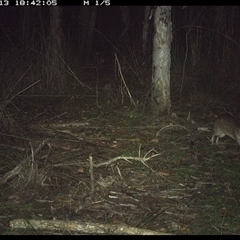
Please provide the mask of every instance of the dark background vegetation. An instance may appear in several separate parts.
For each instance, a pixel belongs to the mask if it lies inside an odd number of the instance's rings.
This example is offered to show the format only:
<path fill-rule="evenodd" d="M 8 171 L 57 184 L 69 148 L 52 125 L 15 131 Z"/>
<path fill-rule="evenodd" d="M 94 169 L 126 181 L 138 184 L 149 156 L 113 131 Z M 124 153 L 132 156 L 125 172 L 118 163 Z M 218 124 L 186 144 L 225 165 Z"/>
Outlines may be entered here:
<path fill-rule="evenodd" d="M 144 15 L 144 6 L 129 7 L 129 25 L 125 29 L 121 20 L 120 6 L 98 7 L 95 27 L 92 38 L 92 44 L 88 44 L 84 35 L 84 29 L 88 27 L 83 21 L 83 16 L 89 12 L 95 7 L 72 6 L 68 7 L 63 6 L 61 10 L 61 24 L 63 32 L 63 58 L 64 78 L 60 81 L 58 76 L 51 78 L 51 85 L 48 81 L 51 69 L 47 69 L 49 57 L 47 53 L 49 49 L 50 26 L 50 7 L 10 7 L 0 8 L 1 64 L 0 68 L 1 78 L 1 88 L 0 92 L 2 100 L 15 94 L 39 79 L 38 84 L 22 94 L 82 94 L 82 87 L 79 81 L 93 87 L 98 76 L 99 86 L 103 86 L 110 81 L 116 90 L 120 84 L 115 78 L 116 64 L 114 54 L 116 53 L 121 65 L 126 82 L 133 92 L 138 88 L 145 89 L 145 95 L 150 88 L 151 80 L 151 59 L 153 28 L 151 19 L 151 24 L 146 55 L 142 51 L 142 26 Z M 183 98 L 192 100 L 200 97 L 204 92 L 204 96 L 235 100 L 240 92 L 239 85 L 239 6 L 172 6 L 173 37 L 172 46 L 171 84 L 172 98 Z M 96 67 L 99 75 L 94 75 Z M 54 87 L 59 84 L 59 89 Z"/>

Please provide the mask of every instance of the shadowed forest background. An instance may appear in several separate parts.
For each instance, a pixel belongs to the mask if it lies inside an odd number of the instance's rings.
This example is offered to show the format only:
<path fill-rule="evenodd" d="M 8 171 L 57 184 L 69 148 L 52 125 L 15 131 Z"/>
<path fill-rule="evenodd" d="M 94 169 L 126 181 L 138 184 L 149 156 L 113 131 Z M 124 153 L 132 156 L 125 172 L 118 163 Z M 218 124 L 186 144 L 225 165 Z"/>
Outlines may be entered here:
<path fill-rule="evenodd" d="M 134 95 L 138 90 L 143 90 L 142 97 L 150 91 L 151 81 L 151 61 L 153 28 L 151 19 L 146 43 L 143 47 L 142 37 L 144 14 L 144 7 L 127 7 L 123 10 L 119 7 L 62 7 L 57 15 L 47 7 L 36 8 L 32 7 L 19 8 L 15 7 L 1 8 L 1 30 L 1 99 L 8 98 L 39 80 L 38 84 L 23 92 L 24 95 L 31 94 L 82 94 L 87 89 L 80 83 L 96 88 L 96 79 L 99 88 L 111 86 L 112 89 L 117 90 L 121 84 L 118 78 L 118 66 L 116 62 L 116 56 L 120 64 L 122 73 L 127 85 Z M 209 98 L 222 99 L 237 97 L 239 92 L 239 62 L 237 61 L 239 52 L 239 6 L 221 6 L 207 7 L 181 6 L 172 8 L 173 39 L 172 44 L 171 84 L 172 100 L 177 101 L 181 98 L 186 101 L 200 100 L 209 101 Z M 204 99 L 200 98 L 204 92 Z M 122 19 L 125 13 L 125 20 Z"/>

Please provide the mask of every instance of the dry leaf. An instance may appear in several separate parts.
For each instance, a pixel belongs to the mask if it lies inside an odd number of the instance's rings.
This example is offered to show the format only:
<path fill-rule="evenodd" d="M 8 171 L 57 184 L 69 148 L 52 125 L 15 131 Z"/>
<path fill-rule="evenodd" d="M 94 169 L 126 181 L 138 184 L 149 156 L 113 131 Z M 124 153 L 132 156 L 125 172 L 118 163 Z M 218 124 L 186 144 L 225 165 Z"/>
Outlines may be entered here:
<path fill-rule="evenodd" d="M 163 172 L 158 172 L 159 175 L 164 176 L 169 176 L 170 174 L 171 173 Z"/>
<path fill-rule="evenodd" d="M 84 172 L 84 169 L 82 168 L 80 168 L 76 171 L 82 173 Z"/>
<path fill-rule="evenodd" d="M 153 138 L 150 142 L 154 143 L 158 143 L 159 141 L 156 137 L 154 140 Z"/>

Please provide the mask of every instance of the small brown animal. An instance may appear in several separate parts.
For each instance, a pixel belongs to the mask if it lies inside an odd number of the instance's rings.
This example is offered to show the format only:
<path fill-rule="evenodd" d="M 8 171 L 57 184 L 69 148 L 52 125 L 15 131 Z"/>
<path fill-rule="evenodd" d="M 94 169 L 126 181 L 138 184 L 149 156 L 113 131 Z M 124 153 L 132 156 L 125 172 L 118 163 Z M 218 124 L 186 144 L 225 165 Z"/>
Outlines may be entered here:
<path fill-rule="evenodd" d="M 216 144 L 218 144 L 218 139 L 223 137 L 226 135 L 236 140 L 239 146 L 240 146 L 240 124 L 236 119 L 229 115 L 224 115 L 222 116 L 221 116 L 214 122 L 213 127 L 213 134 L 211 140 L 212 143 L 214 143 L 214 138 L 216 135 Z"/>

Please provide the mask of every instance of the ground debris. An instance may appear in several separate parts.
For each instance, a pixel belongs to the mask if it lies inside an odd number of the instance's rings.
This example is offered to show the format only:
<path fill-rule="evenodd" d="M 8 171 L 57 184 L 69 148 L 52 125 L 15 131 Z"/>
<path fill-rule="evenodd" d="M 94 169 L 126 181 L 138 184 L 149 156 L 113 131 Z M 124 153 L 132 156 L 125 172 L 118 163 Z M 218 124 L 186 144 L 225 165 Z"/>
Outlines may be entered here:
<path fill-rule="evenodd" d="M 32 228 L 40 230 L 50 230 L 54 231 L 58 230 L 71 231 L 89 234 L 124 234 L 133 235 L 131 234 L 138 235 L 172 235 L 169 233 L 164 233 L 143 229 L 128 226 L 124 224 L 103 224 L 87 222 L 75 221 L 48 220 L 32 220 L 16 219 L 9 222 L 12 229 L 19 229 Z"/>

